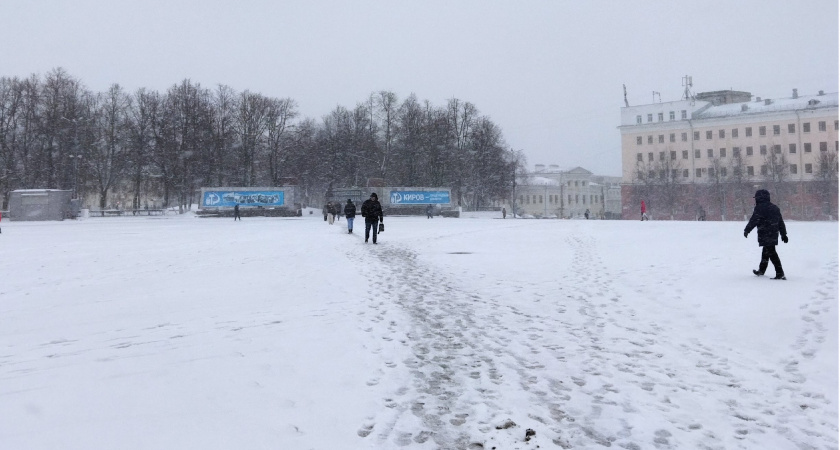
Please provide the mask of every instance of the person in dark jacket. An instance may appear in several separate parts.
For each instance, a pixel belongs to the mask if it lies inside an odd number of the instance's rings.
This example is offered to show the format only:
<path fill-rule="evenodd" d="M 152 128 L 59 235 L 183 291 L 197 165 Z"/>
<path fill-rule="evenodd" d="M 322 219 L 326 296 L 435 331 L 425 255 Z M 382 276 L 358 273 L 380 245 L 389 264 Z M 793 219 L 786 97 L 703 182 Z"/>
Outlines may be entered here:
<path fill-rule="evenodd" d="M 381 205 L 379 201 L 376 193 L 372 193 L 369 199 L 362 203 L 361 214 L 365 219 L 365 242 L 368 242 L 371 228 L 373 229 L 373 243 L 377 244 L 378 224 L 379 221 L 384 221 L 384 218 Z"/>
<path fill-rule="evenodd" d="M 344 213 L 347 220 L 348 228 L 348 233 L 353 233 L 353 224 L 356 212 L 356 207 L 353 203 L 351 199 L 348 199 L 346 204 L 344 207 Z"/>
<path fill-rule="evenodd" d="M 778 243 L 779 233 L 784 243 L 788 243 L 787 231 L 779 208 L 770 201 L 770 195 L 767 190 L 761 189 L 756 192 L 754 197 L 756 204 L 752 216 L 744 230 L 744 238 L 748 236 L 752 229 L 757 227 L 758 245 L 762 247 L 762 254 L 759 269 L 752 272 L 758 276 L 763 276 L 768 265 L 768 261 L 772 262 L 776 273 L 775 279 L 786 280 L 780 259 L 775 248 Z"/>
<path fill-rule="evenodd" d="M 236 221 L 237 219 L 241 221 L 240 212 L 240 208 L 238 202 L 234 207 L 234 220 Z"/>

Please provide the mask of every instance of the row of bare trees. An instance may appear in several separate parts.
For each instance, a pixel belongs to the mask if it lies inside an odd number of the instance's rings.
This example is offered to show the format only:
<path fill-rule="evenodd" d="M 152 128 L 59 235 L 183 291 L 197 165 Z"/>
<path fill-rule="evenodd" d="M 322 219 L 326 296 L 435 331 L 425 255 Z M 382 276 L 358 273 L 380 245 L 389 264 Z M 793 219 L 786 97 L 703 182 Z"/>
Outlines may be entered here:
<path fill-rule="evenodd" d="M 0 78 L 0 192 L 5 198 L 10 190 L 33 188 L 77 189 L 82 194 L 97 193 L 99 206 L 104 207 L 113 193 L 130 194 L 134 208 L 140 207 L 142 197 L 159 196 L 164 206 L 191 204 L 200 186 L 258 186 L 299 185 L 311 202 L 318 204 L 328 186 L 364 186 L 372 177 L 392 186 L 450 186 L 459 203 L 477 207 L 508 195 L 513 183 L 511 165 L 524 165 L 524 159 L 507 148 L 500 128 L 470 103 L 451 98 L 444 107 L 435 106 L 412 95 L 401 101 L 390 91 L 375 92 L 352 108 L 339 106 L 319 120 L 300 117 L 296 101 L 289 98 L 273 98 L 247 91 L 239 92 L 222 85 L 209 89 L 187 79 L 161 93 L 142 88 L 130 93 L 116 83 L 103 93 L 92 92 L 60 67 L 43 76 Z"/>
<path fill-rule="evenodd" d="M 837 211 L 838 169 L 838 156 L 836 152 L 820 151 L 808 181 L 799 181 L 798 168 L 796 174 L 792 173 L 790 162 L 779 146 L 771 146 L 761 157 L 761 165 L 748 170 L 744 157 L 739 153 L 728 158 L 714 157 L 707 160 L 707 167 L 700 169 L 704 181 L 698 184 L 689 181 L 694 174 L 688 173 L 675 151 L 666 152 L 656 161 L 637 161 L 633 181 L 633 202 L 644 199 L 664 216 L 674 218 L 689 209 L 693 215 L 700 208 L 711 207 L 713 215 L 726 221 L 728 212 L 739 218 L 751 212 L 754 204 L 749 201 L 757 186 L 770 190 L 776 203 L 794 211 L 798 217 L 807 217 L 806 211 L 797 211 L 805 206 L 800 197 L 810 196 L 821 206 L 823 215 L 836 217 Z"/>

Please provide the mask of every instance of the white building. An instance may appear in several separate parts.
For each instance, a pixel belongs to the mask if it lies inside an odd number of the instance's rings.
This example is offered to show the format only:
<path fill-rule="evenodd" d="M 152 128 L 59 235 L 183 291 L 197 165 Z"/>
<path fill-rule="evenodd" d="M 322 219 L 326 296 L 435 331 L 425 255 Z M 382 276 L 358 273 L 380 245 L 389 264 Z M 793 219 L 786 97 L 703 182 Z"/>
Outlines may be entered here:
<path fill-rule="evenodd" d="M 562 169 L 556 165 L 547 166 L 538 164 L 533 171 L 518 180 L 514 197 L 516 214 L 550 218 L 583 218 L 588 209 L 590 218 L 617 218 L 621 212 L 621 204 L 620 177 L 598 176 L 583 168 Z"/>

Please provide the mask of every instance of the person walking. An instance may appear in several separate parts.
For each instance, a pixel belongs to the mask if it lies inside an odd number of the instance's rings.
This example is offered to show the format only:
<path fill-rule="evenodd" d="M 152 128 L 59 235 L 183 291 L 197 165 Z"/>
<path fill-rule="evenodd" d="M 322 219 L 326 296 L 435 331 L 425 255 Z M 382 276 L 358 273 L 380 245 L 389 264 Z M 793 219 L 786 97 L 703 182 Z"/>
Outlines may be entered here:
<path fill-rule="evenodd" d="M 590 211 L 591 210 L 587 209 L 586 210 L 584 214 L 587 221 L 589 219 Z"/>
<path fill-rule="evenodd" d="M 328 202 L 327 207 L 327 219 L 329 224 L 332 225 L 334 222 L 336 211 L 335 212 L 335 207 L 332 202 Z"/>
<path fill-rule="evenodd" d="M 240 212 L 240 208 L 238 202 L 234 207 L 234 220 L 240 220 L 241 222 Z"/>
<path fill-rule="evenodd" d="M 432 219 L 433 217 L 433 208 L 432 204 L 429 204 L 426 208 L 427 219 Z"/>
<path fill-rule="evenodd" d="M 507 218 L 506 217 L 506 208 L 503 207 L 502 210 L 503 219 Z"/>
<path fill-rule="evenodd" d="M 351 199 L 348 199 L 346 204 L 344 207 L 344 214 L 347 220 L 348 228 L 348 233 L 353 233 L 353 224 L 356 212 L 356 207 L 353 203 Z"/>
<path fill-rule="evenodd" d="M 377 244 L 378 224 L 379 221 L 384 221 L 383 211 L 377 195 L 376 193 L 372 193 L 369 199 L 362 203 L 361 214 L 365 219 L 365 242 L 367 242 L 373 229 L 372 235 L 374 244 Z"/>
<path fill-rule="evenodd" d="M 753 270 L 754 275 L 763 276 L 768 265 L 768 261 L 773 263 L 776 274 L 773 279 L 786 280 L 780 259 L 775 249 L 780 233 L 782 242 L 788 243 L 788 237 L 786 227 L 780 209 L 770 201 L 770 194 L 767 190 L 759 189 L 754 196 L 756 204 L 752 215 L 744 230 L 744 235 L 746 239 L 753 228 L 757 228 L 758 245 L 762 247 L 761 261 L 758 270 Z"/>
<path fill-rule="evenodd" d="M 646 213 L 646 205 L 644 201 L 645 200 L 641 200 L 641 220 L 643 221 L 648 220 L 648 217 Z"/>

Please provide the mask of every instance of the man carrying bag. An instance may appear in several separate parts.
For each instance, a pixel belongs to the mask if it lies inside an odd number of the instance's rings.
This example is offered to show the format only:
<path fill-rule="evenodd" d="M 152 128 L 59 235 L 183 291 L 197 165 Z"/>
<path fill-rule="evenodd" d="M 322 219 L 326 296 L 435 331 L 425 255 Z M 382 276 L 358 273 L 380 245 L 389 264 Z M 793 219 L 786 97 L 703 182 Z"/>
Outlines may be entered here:
<path fill-rule="evenodd" d="M 378 200 L 378 197 L 376 193 L 372 193 L 369 199 L 362 204 L 361 213 L 365 220 L 365 242 L 368 242 L 370 236 L 371 228 L 373 231 L 373 243 L 377 244 L 377 233 L 384 231 L 384 223 L 382 223 L 384 218 L 381 205 Z"/>

